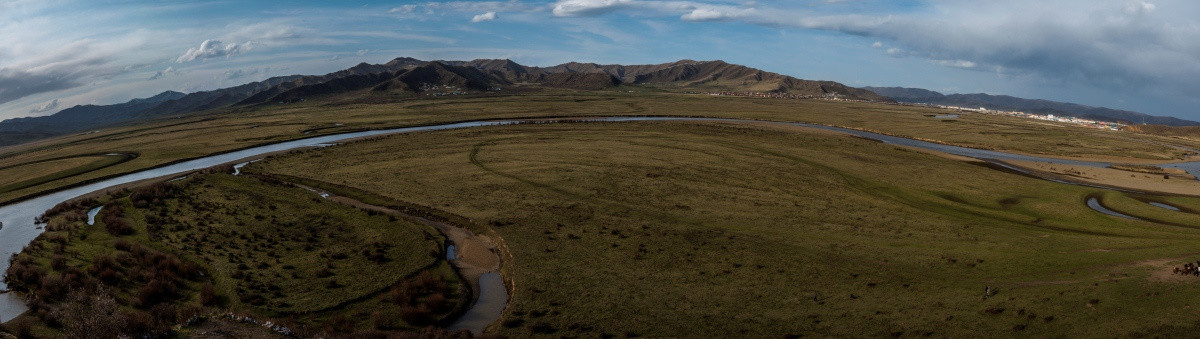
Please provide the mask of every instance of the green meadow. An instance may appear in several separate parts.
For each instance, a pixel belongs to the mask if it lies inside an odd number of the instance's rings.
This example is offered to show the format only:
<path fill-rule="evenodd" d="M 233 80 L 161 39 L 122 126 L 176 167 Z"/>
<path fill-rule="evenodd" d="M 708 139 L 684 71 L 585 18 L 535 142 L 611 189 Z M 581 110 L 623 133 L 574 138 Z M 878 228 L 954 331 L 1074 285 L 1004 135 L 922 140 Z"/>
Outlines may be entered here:
<path fill-rule="evenodd" d="M 703 336 L 718 333 L 748 336 L 812 335 L 829 336 L 935 335 L 942 336 L 1095 336 L 1149 334 L 1197 326 L 1188 310 L 1200 278 L 1170 275 L 1171 268 L 1196 259 L 1200 200 L 1182 197 L 1161 198 L 1191 210 L 1178 213 L 1143 203 L 1120 205 L 1120 209 L 1179 221 L 1177 225 L 1122 219 L 1093 211 L 1083 204 L 1089 195 L 1104 195 L 1107 201 L 1137 200 L 1125 194 L 1046 181 L 867 140 L 809 129 L 739 124 L 679 122 L 630 122 L 511 126 L 397 135 L 283 155 L 250 165 L 249 170 L 325 181 L 460 215 L 501 235 L 513 256 L 503 269 L 513 288 L 510 306 L 491 329 L 508 336 Z"/>

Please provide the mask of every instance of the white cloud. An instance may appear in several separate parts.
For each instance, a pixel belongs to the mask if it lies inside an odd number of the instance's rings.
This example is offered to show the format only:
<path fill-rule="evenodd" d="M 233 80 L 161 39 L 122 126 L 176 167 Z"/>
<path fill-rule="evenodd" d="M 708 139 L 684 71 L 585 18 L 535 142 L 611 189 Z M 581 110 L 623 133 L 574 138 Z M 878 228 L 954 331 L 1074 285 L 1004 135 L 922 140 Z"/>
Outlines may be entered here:
<path fill-rule="evenodd" d="M 412 4 L 408 4 L 390 9 L 387 13 L 406 14 L 413 13 L 416 9 L 418 5 Z"/>
<path fill-rule="evenodd" d="M 691 12 L 684 15 L 681 18 L 688 21 L 707 21 L 723 19 L 730 17 L 729 13 L 709 8 L 703 8 L 701 9 L 696 9 Z"/>
<path fill-rule="evenodd" d="M 223 57 L 227 58 L 256 49 L 263 49 L 299 45 L 332 45 L 344 43 L 338 40 L 329 38 L 313 30 L 294 26 L 287 20 L 274 20 L 244 25 L 230 25 L 226 27 L 226 32 L 218 38 L 206 39 L 197 47 L 191 47 L 176 59 L 177 64 L 198 60 L 203 60 Z"/>
<path fill-rule="evenodd" d="M 489 12 L 477 15 L 474 16 L 470 21 L 474 23 L 496 20 L 497 16 L 496 12 L 492 11 L 494 12 Z"/>
<path fill-rule="evenodd" d="M 1155 11 L 1157 7 L 1155 4 L 1144 1 L 1132 1 L 1125 6 L 1125 12 L 1132 15 L 1138 15 L 1147 14 L 1151 13 Z"/>
<path fill-rule="evenodd" d="M 873 48 L 881 48 L 883 47 L 883 43 L 878 41 L 876 41 L 870 46 Z"/>
<path fill-rule="evenodd" d="M 361 49 L 356 52 L 357 57 L 358 56 L 363 56 L 370 52 L 370 50 L 366 49 Z"/>
<path fill-rule="evenodd" d="M 37 108 L 30 110 L 30 113 L 36 114 L 41 113 L 45 113 L 50 112 L 56 110 L 59 106 L 59 99 L 54 99 L 45 104 L 39 108 Z"/>
<path fill-rule="evenodd" d="M 554 15 L 563 17 L 576 16 L 593 15 L 608 12 L 624 7 L 634 5 L 636 2 L 632 0 L 559 0 L 554 5 L 552 11 Z"/>
<path fill-rule="evenodd" d="M 420 4 L 409 4 L 396 7 L 389 10 L 388 13 L 406 17 L 422 18 L 419 16 L 440 15 L 448 13 L 476 13 L 483 12 L 486 18 L 488 12 L 533 12 L 544 11 L 545 7 L 539 6 L 529 5 L 517 0 L 509 1 L 465 1 L 427 2 Z"/>
<path fill-rule="evenodd" d="M 751 18 L 757 15 L 757 2 L 748 2 L 740 6 L 721 4 L 714 4 L 697 1 L 659 1 L 637 0 L 559 0 L 553 4 L 551 12 L 556 16 L 563 17 L 591 16 L 623 10 L 627 10 L 647 14 L 675 14 L 680 15 L 680 19 L 687 21 L 712 21 Z"/>
<path fill-rule="evenodd" d="M 201 60 L 220 57 L 227 57 L 241 53 L 252 48 L 252 42 L 226 44 L 222 41 L 209 39 L 202 42 L 199 47 L 190 48 L 175 60 L 177 63 L 181 63 L 193 61 L 199 59 Z"/>

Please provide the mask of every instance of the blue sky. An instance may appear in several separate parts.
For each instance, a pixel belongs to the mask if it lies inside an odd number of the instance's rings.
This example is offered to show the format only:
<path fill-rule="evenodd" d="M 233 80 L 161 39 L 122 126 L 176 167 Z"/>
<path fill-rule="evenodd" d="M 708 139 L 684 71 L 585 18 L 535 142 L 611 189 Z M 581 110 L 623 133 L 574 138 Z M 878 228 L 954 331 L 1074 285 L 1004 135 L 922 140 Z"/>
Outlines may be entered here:
<path fill-rule="evenodd" d="M 1200 29 L 1200 1 L 1126 0 L 910 0 L 684 1 L 618 0 L 393 1 L 54 1 L 0 0 L 0 119 L 51 114 L 73 105 L 117 103 L 170 90 L 189 92 L 233 86 L 280 75 L 329 73 L 361 62 L 382 63 L 397 57 L 454 60 L 505 57 L 526 65 L 548 66 L 570 61 L 630 64 L 664 63 L 681 59 L 722 60 L 807 79 L 838 81 L 853 86 L 915 86 L 950 93 L 986 93 L 1074 102 L 1200 120 Z"/>

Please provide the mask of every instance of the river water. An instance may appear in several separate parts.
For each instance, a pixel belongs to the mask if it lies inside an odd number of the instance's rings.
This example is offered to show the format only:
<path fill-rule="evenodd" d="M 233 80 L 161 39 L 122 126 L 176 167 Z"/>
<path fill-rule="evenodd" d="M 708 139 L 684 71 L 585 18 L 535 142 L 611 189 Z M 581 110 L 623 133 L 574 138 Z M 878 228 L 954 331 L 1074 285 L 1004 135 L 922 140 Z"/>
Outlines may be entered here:
<path fill-rule="evenodd" d="M 482 275 L 479 280 L 480 296 L 468 311 L 457 321 L 447 328 L 451 330 L 467 329 L 477 336 L 482 334 L 483 330 L 500 316 L 506 306 L 507 298 L 507 293 L 501 277 L 498 273 L 490 272 Z"/>
<path fill-rule="evenodd" d="M 1118 212 L 1112 210 L 1105 207 L 1100 203 L 1098 198 L 1094 197 L 1089 197 L 1086 201 L 1087 206 L 1093 209 L 1102 213 L 1110 215 L 1124 218 L 1138 220 L 1142 220 L 1139 218 L 1131 216 Z"/>
<path fill-rule="evenodd" d="M 424 126 L 355 132 L 321 136 L 256 147 L 195 159 L 174 164 L 124 175 L 90 184 L 51 193 L 0 207 L 0 221 L 4 226 L 0 231 L 0 258 L 6 258 L 18 252 L 44 230 L 35 227 L 33 219 L 59 203 L 83 195 L 119 185 L 142 180 L 175 175 L 276 152 L 308 147 L 321 147 L 351 139 L 380 135 L 526 123 L 556 123 L 562 121 L 628 122 L 633 121 L 712 121 L 741 123 L 752 122 L 809 127 L 846 133 L 891 144 L 915 147 L 986 160 L 1025 160 L 1098 167 L 1107 167 L 1109 163 L 1072 160 L 1032 156 L 946 145 L 837 127 L 798 123 L 769 122 L 750 120 L 674 117 L 595 117 L 553 121 L 549 120 L 506 120 L 474 121 Z M 15 293 L 0 294 L 0 321 L 6 321 L 25 311 L 25 305 Z M 1200 178 L 1200 162 L 1189 162 L 1162 166 L 1181 168 Z M 0 260 L 0 272 L 6 271 L 9 265 L 8 260 Z M 501 287 L 481 288 L 483 292 L 505 290 Z"/>

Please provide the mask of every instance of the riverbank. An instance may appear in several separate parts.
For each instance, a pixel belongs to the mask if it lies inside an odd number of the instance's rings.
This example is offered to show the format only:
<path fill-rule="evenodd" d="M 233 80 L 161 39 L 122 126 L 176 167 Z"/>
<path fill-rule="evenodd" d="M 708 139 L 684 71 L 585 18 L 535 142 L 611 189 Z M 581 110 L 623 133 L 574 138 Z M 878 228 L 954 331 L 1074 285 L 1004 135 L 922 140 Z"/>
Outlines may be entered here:
<path fill-rule="evenodd" d="M 369 204 L 352 197 L 333 193 L 320 188 L 299 184 L 294 185 L 314 192 L 319 196 L 328 200 L 366 210 L 401 217 L 433 227 L 439 230 L 455 250 L 453 258 L 447 258 L 463 278 L 467 280 L 471 287 L 472 296 L 469 309 L 459 313 L 461 317 L 445 327 L 449 330 L 465 329 L 470 331 L 475 335 L 481 335 L 489 325 L 499 319 L 508 301 L 507 289 L 503 278 L 481 279 L 489 274 L 500 277 L 502 263 L 497 239 L 475 233 L 464 227 L 454 225 L 441 221 L 436 221 L 398 209 L 380 205 Z"/>
<path fill-rule="evenodd" d="M 1195 177 L 1180 169 L 1164 169 L 1164 173 L 1150 173 L 1112 168 L 1052 163 L 1023 160 L 1005 160 L 1004 162 L 1029 171 L 1035 175 L 1051 179 L 1126 189 L 1141 192 L 1193 196 L 1200 196 L 1200 182 Z"/>
<path fill-rule="evenodd" d="M 381 331 L 414 331 L 439 322 L 471 299 L 468 287 L 442 258 L 444 238 L 431 226 L 313 199 L 308 191 L 257 177 L 231 175 L 229 165 L 190 174 L 187 179 L 138 187 L 101 199 L 105 207 L 98 212 L 95 226 L 87 224 L 86 212 L 96 211 L 89 204 L 51 212 L 46 232 L 17 256 L 7 273 L 14 288 L 30 292 L 30 300 L 43 310 L 27 316 L 49 333 L 71 334 L 74 329 L 57 327 L 74 313 L 44 310 L 86 308 L 90 299 L 61 296 L 60 289 L 106 296 L 125 311 L 112 317 L 118 321 L 141 321 L 149 311 L 165 307 L 182 310 L 223 309 L 274 321 L 305 335 Z M 162 326 L 180 321 L 166 313 L 153 313 L 153 326 L 140 323 L 121 328 L 119 334 L 136 335 L 166 330 Z M 170 269 L 171 275 L 145 275 L 138 272 Z M 370 317 L 343 321 L 347 315 L 366 312 Z M 158 276 L 180 277 L 164 283 Z"/>

